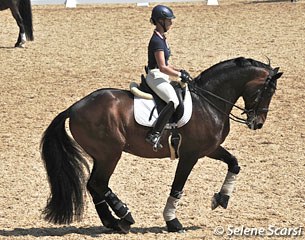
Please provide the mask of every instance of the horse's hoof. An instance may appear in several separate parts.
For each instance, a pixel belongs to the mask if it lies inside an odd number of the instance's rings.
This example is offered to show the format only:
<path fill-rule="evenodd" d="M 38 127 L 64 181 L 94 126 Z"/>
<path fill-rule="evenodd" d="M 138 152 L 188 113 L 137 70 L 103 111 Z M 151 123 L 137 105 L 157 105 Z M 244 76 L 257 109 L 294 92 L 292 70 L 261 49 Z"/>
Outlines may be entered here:
<path fill-rule="evenodd" d="M 219 203 L 217 201 L 216 196 L 217 198 L 217 194 L 216 192 L 212 198 L 211 203 L 211 208 L 212 210 L 216 209 L 219 205 Z"/>
<path fill-rule="evenodd" d="M 119 220 L 120 219 L 116 219 L 115 218 L 111 219 L 111 221 L 106 220 L 102 220 L 103 225 L 107 228 L 117 231 L 121 231 L 120 227 L 118 226 Z"/>
<path fill-rule="evenodd" d="M 226 209 L 228 205 L 228 203 L 230 196 L 226 195 L 223 194 L 219 192 L 220 193 L 215 193 L 212 199 L 211 205 L 211 209 L 213 210 L 217 208 L 219 206 L 224 207 L 222 208 Z"/>
<path fill-rule="evenodd" d="M 181 224 L 177 218 L 174 219 L 170 221 L 166 221 L 167 228 L 168 232 L 174 232 L 183 233 L 186 231 L 183 228 L 182 224 Z"/>
<path fill-rule="evenodd" d="M 15 48 L 25 48 L 25 44 L 19 43 L 21 44 L 15 44 Z"/>
<path fill-rule="evenodd" d="M 120 219 L 118 222 L 118 224 L 119 230 L 126 234 L 129 233 L 131 226 L 130 222 L 124 219 Z"/>

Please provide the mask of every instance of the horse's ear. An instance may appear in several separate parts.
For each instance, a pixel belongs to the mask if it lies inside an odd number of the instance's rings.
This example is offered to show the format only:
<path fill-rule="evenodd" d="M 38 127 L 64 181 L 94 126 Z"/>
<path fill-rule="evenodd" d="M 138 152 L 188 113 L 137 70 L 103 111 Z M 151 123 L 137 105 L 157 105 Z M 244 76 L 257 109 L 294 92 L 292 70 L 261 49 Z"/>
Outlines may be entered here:
<path fill-rule="evenodd" d="M 277 74 L 279 70 L 279 67 L 277 67 L 273 69 L 274 74 Z"/>
<path fill-rule="evenodd" d="M 276 74 L 272 77 L 272 80 L 276 80 L 280 78 L 282 76 L 283 72 L 280 72 Z"/>

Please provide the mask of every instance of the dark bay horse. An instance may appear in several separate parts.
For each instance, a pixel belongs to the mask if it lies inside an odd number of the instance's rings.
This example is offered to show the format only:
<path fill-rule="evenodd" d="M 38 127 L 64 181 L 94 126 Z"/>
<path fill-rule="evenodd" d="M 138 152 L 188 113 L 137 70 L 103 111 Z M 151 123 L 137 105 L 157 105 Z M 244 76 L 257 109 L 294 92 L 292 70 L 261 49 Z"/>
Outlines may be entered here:
<path fill-rule="evenodd" d="M 19 28 L 19 33 L 17 41 L 15 45 L 15 47 L 24 47 L 24 45 L 27 40 L 32 41 L 34 40 L 33 33 L 32 19 L 32 15 L 31 0 L 1 0 L 0 3 L 0 10 L 10 9 L 12 14 L 16 21 Z"/>
<path fill-rule="evenodd" d="M 134 119 L 133 96 L 130 91 L 108 88 L 95 91 L 74 104 L 56 116 L 44 133 L 41 142 L 41 153 L 46 169 L 51 190 L 51 194 L 43 213 L 48 221 L 59 224 L 68 224 L 75 220 L 79 220 L 83 210 L 83 192 L 86 186 L 91 195 L 98 214 L 104 226 L 127 233 L 134 222 L 130 210 L 108 186 L 110 178 L 123 152 L 146 158 L 164 158 L 169 157 L 170 151 L 166 142 L 171 130 L 165 130 L 161 142 L 164 148 L 155 152 L 150 144 L 145 141 L 145 137 L 149 129 L 136 123 Z M 276 88 L 277 80 L 282 74 L 279 69 L 255 60 L 241 57 L 219 63 L 206 70 L 188 84 L 192 96 L 193 110 L 190 121 L 178 130 L 182 138 L 179 154 L 179 160 L 172 186 L 163 214 L 169 232 L 175 232 L 183 231 L 182 225 L 176 217 L 176 208 L 188 177 L 198 159 L 205 156 L 225 162 L 228 166 L 228 173 L 220 190 L 212 199 L 212 209 L 221 206 L 225 209 L 233 189 L 236 176 L 240 169 L 236 158 L 221 146 L 230 131 L 230 118 L 244 123 L 251 129 L 255 130 L 262 128 L 267 116 L 269 105 Z M 239 97 L 243 98 L 245 105 L 242 109 L 246 115 L 246 119 L 235 118 L 231 111 Z M 93 168 L 88 182 L 85 169 L 89 170 L 88 163 L 82 153 L 83 149 L 93 160 Z M 67 133 L 65 129 L 65 120 L 69 118 L 69 128 L 74 140 Z M 112 216 L 113 211 L 117 217 Z"/>

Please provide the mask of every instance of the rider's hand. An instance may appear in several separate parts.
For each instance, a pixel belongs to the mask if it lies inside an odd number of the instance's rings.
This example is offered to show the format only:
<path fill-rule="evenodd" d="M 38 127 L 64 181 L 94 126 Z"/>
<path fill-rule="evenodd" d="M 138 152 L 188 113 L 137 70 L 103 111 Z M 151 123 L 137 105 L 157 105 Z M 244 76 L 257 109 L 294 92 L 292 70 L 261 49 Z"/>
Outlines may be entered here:
<path fill-rule="evenodd" d="M 180 75 L 181 81 L 181 82 L 186 83 L 188 83 L 192 81 L 192 78 L 189 73 L 185 70 L 180 70 L 181 76 Z"/>

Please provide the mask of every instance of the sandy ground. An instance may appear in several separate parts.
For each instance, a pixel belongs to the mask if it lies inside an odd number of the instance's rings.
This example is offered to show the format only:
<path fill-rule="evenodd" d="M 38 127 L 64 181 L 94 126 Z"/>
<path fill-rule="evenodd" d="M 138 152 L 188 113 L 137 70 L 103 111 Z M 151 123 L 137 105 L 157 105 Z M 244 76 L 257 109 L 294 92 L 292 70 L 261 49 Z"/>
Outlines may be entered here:
<path fill-rule="evenodd" d="M 167 233 L 163 222 L 162 213 L 170 188 L 177 162 L 166 159 L 146 159 L 124 154 L 111 180 L 111 187 L 130 208 L 136 221 L 129 235 L 114 234 L 102 226 L 88 195 L 83 220 L 68 226 L 58 226 L 47 223 L 41 218 L 41 212 L 45 205 L 49 194 L 49 188 L 39 151 L 39 144 L 42 133 L 57 114 L 85 95 L 99 88 L 106 87 L 128 88 L 129 81 L 138 81 L 146 61 L 146 46 L 154 27 L 148 22 L 152 6 L 143 8 L 132 5 L 87 5 L 72 9 L 66 9 L 62 6 L 33 6 L 35 41 L 28 43 L 26 49 L 13 49 L 17 34 L 17 27 L 9 11 L 0 11 L 0 122 L 0 239 L 134 239 L 229 239 L 227 230 L 232 227 L 238 230 L 243 227 L 267 229 L 270 225 L 283 229 L 291 227 L 305 227 L 305 144 L 304 106 L 305 102 L 304 54 L 305 38 L 305 1 L 300 1 L 295 4 L 289 2 L 239 1 L 220 1 L 220 6 L 210 7 L 203 3 L 169 4 L 178 16 L 168 36 L 173 54 L 172 64 L 185 68 L 195 76 L 205 69 L 220 61 L 239 56 L 249 57 L 266 62 L 266 57 L 270 58 L 272 66 L 279 66 L 284 73 L 278 84 L 278 88 L 271 104 L 271 110 L 264 128 L 258 131 L 252 131 L 237 123 L 232 123 L 231 133 L 223 145 L 239 159 L 242 169 L 233 195 L 227 210 L 220 209 L 210 210 L 210 199 L 219 190 L 226 173 L 225 164 L 206 158 L 200 160 L 189 177 L 177 215 L 187 230 L 184 234 Z M 214 235 L 214 231 L 219 225 L 226 231 L 223 237 Z M 274 235 L 271 239 L 284 239 Z M 239 240 L 245 237 L 235 236 Z"/>

